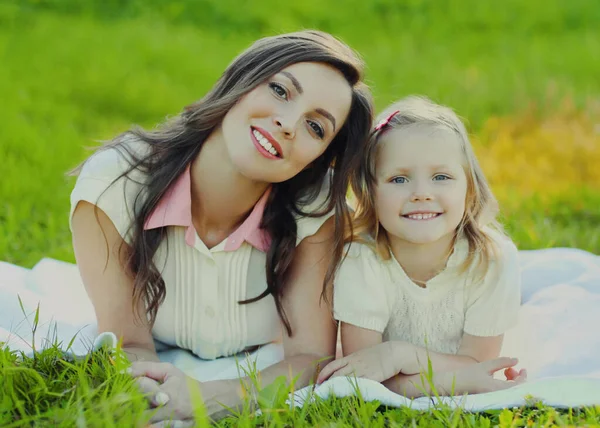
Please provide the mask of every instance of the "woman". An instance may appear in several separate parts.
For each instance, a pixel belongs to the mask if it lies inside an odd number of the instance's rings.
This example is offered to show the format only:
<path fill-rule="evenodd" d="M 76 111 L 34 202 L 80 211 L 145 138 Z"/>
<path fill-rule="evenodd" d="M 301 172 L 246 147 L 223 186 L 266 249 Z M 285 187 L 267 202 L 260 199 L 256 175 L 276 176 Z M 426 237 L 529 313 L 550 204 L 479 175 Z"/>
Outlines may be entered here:
<path fill-rule="evenodd" d="M 183 419 L 191 416 L 184 375 L 174 368 L 158 362 L 153 338 L 208 359 L 232 354 L 283 337 L 284 360 L 260 373 L 264 385 L 281 375 L 301 375 L 295 384 L 301 388 L 315 376 L 315 361 L 334 356 L 336 328 L 329 306 L 320 302 L 331 295 L 327 288 L 342 254 L 344 230 L 348 214 L 345 198 L 349 177 L 371 126 L 372 110 L 369 91 L 362 82 L 363 64 L 356 54 L 345 45 L 326 33 L 308 31 L 260 39 L 233 61 L 207 96 L 155 131 L 135 129 L 120 136 L 91 156 L 83 165 L 71 197 L 71 224 L 75 255 L 85 287 L 96 311 L 99 332 L 112 331 L 120 338 L 130 359 L 150 362 L 133 367 L 144 375 L 139 384 L 154 396 L 154 405 L 171 400 L 155 417 Z M 225 405 L 233 407 L 241 403 L 240 381 L 197 382 L 209 415 L 218 418 Z M 168 371 L 170 382 L 156 383 L 149 378 L 164 381 Z"/>

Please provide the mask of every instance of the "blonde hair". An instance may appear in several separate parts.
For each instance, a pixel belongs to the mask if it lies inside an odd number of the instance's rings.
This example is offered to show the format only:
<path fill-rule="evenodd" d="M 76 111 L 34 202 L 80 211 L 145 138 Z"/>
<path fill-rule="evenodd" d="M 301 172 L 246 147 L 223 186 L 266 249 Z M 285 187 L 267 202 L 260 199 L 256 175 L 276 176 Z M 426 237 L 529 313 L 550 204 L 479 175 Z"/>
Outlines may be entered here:
<path fill-rule="evenodd" d="M 469 243 L 469 255 L 459 269 L 461 273 L 470 268 L 478 254 L 477 270 L 481 269 L 482 278 L 487 272 L 490 260 L 498 255 L 499 250 L 492 237 L 487 231 L 496 231 L 504 235 L 503 229 L 497 220 L 498 205 L 474 153 L 465 126 L 452 109 L 434 103 L 426 97 L 410 96 L 394 103 L 384 110 L 376 119 L 379 124 L 372 133 L 366 147 L 366 153 L 351 180 L 352 191 L 356 199 L 356 204 L 353 219 L 353 234 L 348 240 L 367 244 L 374 248 L 385 261 L 392 256 L 388 237 L 379 222 L 375 202 L 376 174 L 377 154 L 382 135 L 392 129 L 399 129 L 414 126 L 429 126 L 453 132 L 458 139 L 465 161 L 464 169 L 467 180 L 467 188 L 464 214 L 456 230 L 455 237 L 464 236 Z M 394 111 L 392 118 L 387 120 Z"/>

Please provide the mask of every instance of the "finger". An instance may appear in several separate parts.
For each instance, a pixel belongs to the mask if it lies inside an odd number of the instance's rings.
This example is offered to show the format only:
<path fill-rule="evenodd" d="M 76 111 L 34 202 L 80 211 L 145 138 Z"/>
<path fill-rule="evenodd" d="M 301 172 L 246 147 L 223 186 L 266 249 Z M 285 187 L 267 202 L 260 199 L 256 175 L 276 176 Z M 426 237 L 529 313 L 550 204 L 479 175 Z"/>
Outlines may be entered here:
<path fill-rule="evenodd" d="M 348 363 L 346 359 L 342 358 L 342 359 L 335 360 L 325 366 L 321 371 L 317 379 L 317 384 L 320 384 L 331 377 L 332 375 L 340 369 L 346 366 Z"/>
<path fill-rule="evenodd" d="M 488 392 L 490 392 L 508 389 L 513 387 L 517 385 L 517 383 L 513 381 L 508 381 L 492 379 L 491 387 L 490 388 Z"/>
<path fill-rule="evenodd" d="M 336 377 L 349 376 L 353 376 L 360 377 L 356 374 L 356 370 L 353 366 L 349 365 L 347 365 L 335 372 L 331 377 L 332 378 Z"/>
<path fill-rule="evenodd" d="M 160 407 L 153 409 L 151 414 L 150 421 L 151 424 L 163 423 L 163 426 L 170 426 L 178 420 L 174 410 L 169 406 L 163 406 L 165 407 Z M 178 421 L 183 422 L 182 419 Z"/>
<path fill-rule="evenodd" d="M 174 420 L 170 421 L 162 421 L 154 423 L 149 426 L 151 428 L 179 428 L 190 427 L 194 426 L 194 421 L 192 420 Z"/>
<path fill-rule="evenodd" d="M 163 406 L 170 401 L 170 397 L 164 392 L 160 388 L 160 384 L 153 379 L 146 377 L 139 377 L 135 379 L 136 383 L 141 392 L 147 397 L 153 407 Z"/>
<path fill-rule="evenodd" d="M 510 368 L 506 368 L 504 371 L 504 374 L 507 380 L 514 380 L 519 374 L 519 372 L 515 369 L 511 367 Z"/>
<path fill-rule="evenodd" d="M 517 358 L 500 357 L 495 359 L 486 361 L 481 364 L 490 375 L 494 374 L 496 371 L 512 367 L 519 363 Z"/>
<path fill-rule="evenodd" d="M 169 363 L 155 362 L 140 361 L 138 362 L 133 362 L 127 371 L 132 377 L 139 377 L 143 376 L 151 378 L 163 383 L 166 377 L 171 366 Z"/>
<path fill-rule="evenodd" d="M 527 373 L 525 369 L 521 370 L 518 376 L 513 379 L 513 383 L 517 384 L 521 384 L 527 381 Z"/>

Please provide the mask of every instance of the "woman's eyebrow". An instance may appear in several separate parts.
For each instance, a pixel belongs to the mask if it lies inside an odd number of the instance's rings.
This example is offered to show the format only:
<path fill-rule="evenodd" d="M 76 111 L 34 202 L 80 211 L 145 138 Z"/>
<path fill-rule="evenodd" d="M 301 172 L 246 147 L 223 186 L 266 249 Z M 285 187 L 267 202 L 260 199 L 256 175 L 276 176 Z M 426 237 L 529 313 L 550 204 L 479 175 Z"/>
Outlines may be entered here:
<path fill-rule="evenodd" d="M 318 107 L 315 111 L 331 121 L 331 122 L 333 126 L 333 132 L 337 131 L 336 130 L 336 121 L 332 114 L 330 113 L 326 110 L 319 108 Z"/>
<path fill-rule="evenodd" d="M 302 86 L 295 76 L 291 73 L 287 71 L 281 71 L 280 73 L 287 77 L 292 83 L 298 92 L 298 93 L 302 94 L 303 90 Z M 333 127 L 333 131 L 336 132 L 336 121 L 332 114 L 325 110 L 318 107 L 315 111 L 331 121 Z"/>
<path fill-rule="evenodd" d="M 285 71 L 281 71 L 281 74 L 285 75 L 292 83 L 298 92 L 298 93 L 302 94 L 303 93 L 303 89 L 300 83 L 292 73 Z"/>

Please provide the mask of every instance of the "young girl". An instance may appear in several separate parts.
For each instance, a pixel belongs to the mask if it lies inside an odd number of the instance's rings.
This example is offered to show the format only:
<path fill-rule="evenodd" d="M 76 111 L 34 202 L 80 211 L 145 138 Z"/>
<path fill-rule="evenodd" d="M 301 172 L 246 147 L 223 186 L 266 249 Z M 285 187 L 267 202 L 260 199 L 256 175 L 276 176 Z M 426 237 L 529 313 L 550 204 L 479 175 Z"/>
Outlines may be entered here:
<path fill-rule="evenodd" d="M 502 232 L 495 219 L 498 207 L 473 152 L 464 126 L 451 109 L 434 104 L 426 98 L 410 97 L 391 105 L 374 131 L 361 167 L 352 183 L 357 200 L 353 241 L 335 279 L 334 296 L 334 316 L 341 322 L 342 344 L 345 357 L 329 364 L 320 374 L 318 383 L 331 376 L 354 375 L 384 382 L 390 389 L 411 397 L 420 395 L 424 390 L 419 372 L 426 371 L 430 359 L 439 393 L 449 393 L 455 380 L 454 393 L 487 391 L 508 387 L 525 379 L 526 372 L 513 369 L 516 359 L 500 359 L 482 364 L 477 363 L 496 358 L 500 352 L 504 332 L 514 324 L 520 304 L 520 280 L 516 247 Z M 493 372 L 503 368 L 510 383 L 492 379 Z"/>

